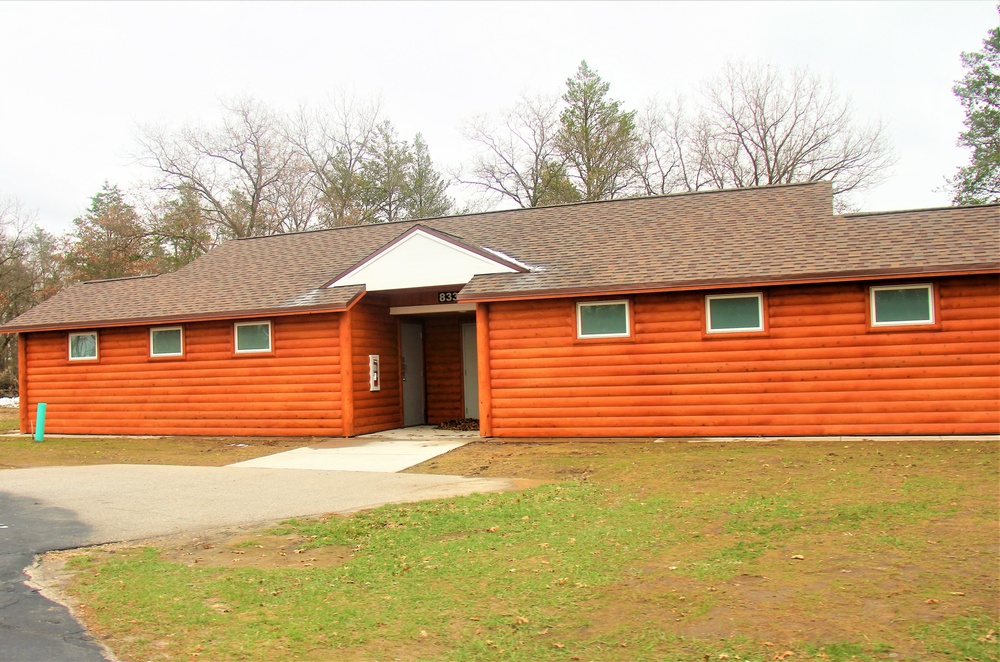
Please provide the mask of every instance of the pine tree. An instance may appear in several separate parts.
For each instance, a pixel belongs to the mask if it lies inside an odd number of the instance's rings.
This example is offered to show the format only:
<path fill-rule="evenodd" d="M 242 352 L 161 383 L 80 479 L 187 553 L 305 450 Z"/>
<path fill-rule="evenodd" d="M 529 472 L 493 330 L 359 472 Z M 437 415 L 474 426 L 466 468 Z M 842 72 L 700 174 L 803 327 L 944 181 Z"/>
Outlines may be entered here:
<path fill-rule="evenodd" d="M 446 195 L 447 183 L 434 168 L 427 145 L 422 136 L 419 132 L 414 139 L 413 148 L 413 166 L 407 190 L 407 218 L 430 218 L 443 216 L 449 214 L 453 206 L 452 200 Z"/>
<path fill-rule="evenodd" d="M 967 74 L 952 88 L 966 112 L 965 129 L 959 136 L 958 144 L 972 150 L 971 162 L 967 166 L 960 168 L 954 179 L 950 180 L 954 193 L 953 204 L 982 204 L 1000 201 L 1000 26 L 990 29 L 981 52 L 962 53 L 961 59 Z"/>
<path fill-rule="evenodd" d="M 555 141 L 567 164 L 570 177 L 577 182 L 582 198 L 589 201 L 611 199 L 626 192 L 633 183 L 636 160 L 642 143 L 636 130 L 635 111 L 622 111 L 621 102 L 608 98 L 610 86 L 583 61 L 575 76 L 566 81 L 567 89 L 563 99 L 567 106 L 560 115 L 561 126 Z"/>
<path fill-rule="evenodd" d="M 105 182 L 101 190 L 92 198 L 91 205 L 83 216 L 74 219 L 73 243 L 67 254 L 67 266 L 77 280 L 89 280 L 128 277 L 153 273 L 154 267 L 153 245 L 133 206 L 127 203 L 118 187 Z"/>

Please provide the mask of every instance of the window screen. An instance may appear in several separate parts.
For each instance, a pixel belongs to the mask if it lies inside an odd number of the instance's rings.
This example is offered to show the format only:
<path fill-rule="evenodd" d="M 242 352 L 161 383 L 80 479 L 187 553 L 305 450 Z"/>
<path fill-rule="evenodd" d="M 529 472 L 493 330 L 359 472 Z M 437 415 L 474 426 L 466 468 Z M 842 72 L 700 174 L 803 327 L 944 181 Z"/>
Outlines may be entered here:
<path fill-rule="evenodd" d="M 612 302 L 582 303 L 577 303 L 578 327 L 578 338 L 625 337 L 630 336 L 628 301 L 610 301 Z"/>
<path fill-rule="evenodd" d="M 94 333 L 75 333 L 69 335 L 69 356 L 70 360 L 97 359 L 97 335 L 95 331 Z"/>
<path fill-rule="evenodd" d="M 236 352 L 266 352 L 271 350 L 271 326 L 269 322 L 261 323 L 236 324 Z"/>
<path fill-rule="evenodd" d="M 707 296 L 708 321 L 707 330 L 710 332 L 763 331 L 762 314 L 762 295 L 758 294 L 716 296 Z"/>
<path fill-rule="evenodd" d="M 152 356 L 182 356 L 182 329 L 179 327 L 171 328 L 151 329 L 150 334 L 150 350 Z"/>
<path fill-rule="evenodd" d="M 934 320 L 932 306 L 932 290 L 930 285 L 899 287 L 872 287 L 873 325 L 931 324 Z"/>

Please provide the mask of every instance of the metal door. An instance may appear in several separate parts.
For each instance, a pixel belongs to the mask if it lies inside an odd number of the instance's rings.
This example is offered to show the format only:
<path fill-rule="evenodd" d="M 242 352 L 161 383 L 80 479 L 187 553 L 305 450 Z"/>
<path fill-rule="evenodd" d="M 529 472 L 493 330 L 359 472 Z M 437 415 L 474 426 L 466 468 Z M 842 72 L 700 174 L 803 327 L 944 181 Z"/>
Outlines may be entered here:
<path fill-rule="evenodd" d="M 476 325 L 472 323 L 462 324 L 462 355 L 464 402 L 464 417 L 479 419 L 478 367 L 477 344 Z"/>
<path fill-rule="evenodd" d="M 425 402 L 425 388 L 423 340 L 422 328 L 421 324 L 403 323 L 401 327 L 401 360 L 403 407 L 403 420 L 404 426 L 422 425 L 426 423 Z"/>

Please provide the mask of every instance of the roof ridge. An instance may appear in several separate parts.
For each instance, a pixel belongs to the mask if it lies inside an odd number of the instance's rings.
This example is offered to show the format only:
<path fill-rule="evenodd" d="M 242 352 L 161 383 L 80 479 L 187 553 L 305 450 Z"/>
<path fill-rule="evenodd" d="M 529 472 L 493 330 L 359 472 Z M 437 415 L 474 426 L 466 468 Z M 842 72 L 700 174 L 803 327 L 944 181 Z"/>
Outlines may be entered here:
<path fill-rule="evenodd" d="M 136 280 L 150 278 L 155 278 L 166 274 L 159 273 L 155 274 L 151 274 L 134 276 L 128 276 L 113 278 L 97 279 L 81 281 L 82 284 L 93 284 L 119 281 Z"/>
<path fill-rule="evenodd" d="M 990 207 L 1000 207 L 1000 202 L 995 203 L 988 203 L 976 205 L 941 206 L 937 207 L 915 208 L 899 210 L 893 210 L 866 212 L 857 212 L 842 214 L 835 214 L 834 218 L 851 218 L 869 216 L 879 216 L 895 214 L 902 214 L 923 212 L 978 209 Z"/>
<path fill-rule="evenodd" d="M 516 212 L 528 213 L 561 208 L 569 208 L 593 205 L 622 203 L 683 197 L 688 196 L 705 196 L 724 193 L 731 194 L 735 193 L 830 184 L 829 180 L 815 180 L 804 182 L 796 182 L 755 186 L 687 191 L 680 191 L 666 194 L 634 196 L 602 200 L 582 201 L 534 207 L 526 207 L 490 210 L 481 212 L 463 213 L 445 216 L 427 217 L 385 222 L 366 223 L 328 228 L 317 228 L 277 234 L 235 238 L 229 241 L 240 241 L 259 240 L 298 235 L 349 230 L 366 227 L 381 227 L 408 224 L 424 224 L 428 222 L 493 215 Z"/>
<path fill-rule="evenodd" d="M 220 245 L 234 241 L 238 242 L 241 241 L 262 240 L 299 235 L 316 234 L 328 232 L 351 230 L 366 227 L 383 227 L 410 223 L 415 224 L 423 220 L 435 220 L 438 218 L 455 218 L 460 216 L 437 217 L 434 219 L 413 219 L 387 222 L 367 223 L 355 225 L 341 226 L 329 228 L 317 228 L 265 235 L 258 235 L 247 237 L 238 237 L 223 241 Z"/>

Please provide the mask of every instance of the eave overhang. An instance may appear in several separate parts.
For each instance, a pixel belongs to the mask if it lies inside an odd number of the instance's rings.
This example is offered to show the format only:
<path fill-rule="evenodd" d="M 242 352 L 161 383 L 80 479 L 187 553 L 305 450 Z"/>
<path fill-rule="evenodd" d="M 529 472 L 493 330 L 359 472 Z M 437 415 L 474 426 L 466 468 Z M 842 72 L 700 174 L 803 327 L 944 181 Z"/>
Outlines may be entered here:
<path fill-rule="evenodd" d="M 345 312 L 354 306 L 366 293 L 364 286 L 357 286 L 355 290 L 344 303 L 331 304 L 262 307 L 258 308 L 171 315 L 147 316 L 128 318 L 96 318 L 76 321 L 14 325 L 9 323 L 0 327 L 0 334 L 83 329 L 147 326 L 182 323 L 233 320 L 257 318 Z"/>
<path fill-rule="evenodd" d="M 992 264 L 957 268 L 937 268 L 897 270 L 863 270 L 847 271 L 836 274 L 801 274 L 764 277 L 663 281 L 652 283 L 557 287 L 539 287 L 528 290 L 517 291 L 467 292 L 463 290 L 458 293 L 458 301 L 466 303 L 481 303 L 590 296 L 657 293 L 664 292 L 684 292 L 698 290 L 727 290 L 757 287 L 769 287 L 880 280 L 908 280 L 924 278 L 1000 274 L 1000 265 Z"/>

